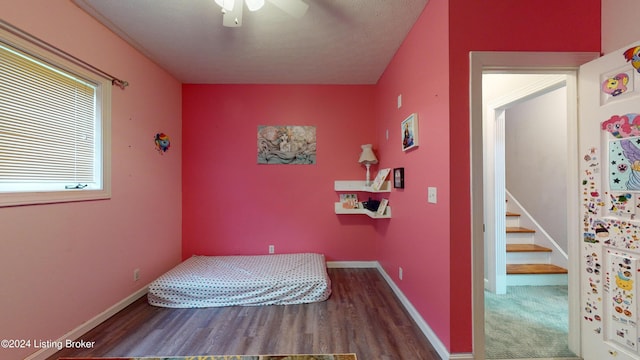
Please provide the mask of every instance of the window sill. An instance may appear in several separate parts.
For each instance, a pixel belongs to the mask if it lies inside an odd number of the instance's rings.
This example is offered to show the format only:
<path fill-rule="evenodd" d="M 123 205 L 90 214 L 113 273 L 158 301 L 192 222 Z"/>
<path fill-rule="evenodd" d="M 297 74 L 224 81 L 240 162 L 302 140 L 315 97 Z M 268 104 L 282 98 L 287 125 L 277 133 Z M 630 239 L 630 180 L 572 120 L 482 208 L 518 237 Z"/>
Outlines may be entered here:
<path fill-rule="evenodd" d="M 71 190 L 51 192 L 38 192 L 16 193 L 0 193 L 0 207 L 22 206 L 55 203 L 74 202 L 111 199 L 111 191 L 102 189 L 104 190 Z"/>

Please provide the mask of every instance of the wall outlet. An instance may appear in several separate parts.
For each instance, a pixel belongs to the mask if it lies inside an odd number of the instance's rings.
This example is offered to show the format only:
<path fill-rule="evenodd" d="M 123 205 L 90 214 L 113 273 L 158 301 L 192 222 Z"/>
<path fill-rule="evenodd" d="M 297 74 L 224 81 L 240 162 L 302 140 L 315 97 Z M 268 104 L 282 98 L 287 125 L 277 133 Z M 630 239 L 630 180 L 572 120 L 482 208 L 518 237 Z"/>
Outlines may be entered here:
<path fill-rule="evenodd" d="M 140 278 L 140 269 L 134 269 L 133 274 L 133 279 L 134 281 L 138 281 Z"/>
<path fill-rule="evenodd" d="M 399 276 L 399 280 L 403 280 L 403 268 L 401 267 L 399 267 L 399 271 L 398 276 Z"/>
<path fill-rule="evenodd" d="M 275 252 L 275 246 L 273 245 L 269 245 L 268 250 L 269 254 L 274 254 Z"/>

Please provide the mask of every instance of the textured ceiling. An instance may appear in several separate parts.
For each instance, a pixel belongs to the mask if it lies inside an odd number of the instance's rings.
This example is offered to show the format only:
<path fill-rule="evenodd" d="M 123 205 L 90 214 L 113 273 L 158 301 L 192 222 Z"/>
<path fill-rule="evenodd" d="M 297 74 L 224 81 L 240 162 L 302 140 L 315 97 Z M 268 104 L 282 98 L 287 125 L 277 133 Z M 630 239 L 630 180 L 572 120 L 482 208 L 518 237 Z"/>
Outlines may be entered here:
<path fill-rule="evenodd" d="M 223 27 L 220 7 L 212 0 L 73 0 L 76 4 L 184 83 L 235 84 L 375 84 L 429 0 L 304 0 L 310 7 L 301 19 L 294 18 L 267 0 L 263 8 L 255 12 L 244 11 L 242 27 L 235 28 Z"/>

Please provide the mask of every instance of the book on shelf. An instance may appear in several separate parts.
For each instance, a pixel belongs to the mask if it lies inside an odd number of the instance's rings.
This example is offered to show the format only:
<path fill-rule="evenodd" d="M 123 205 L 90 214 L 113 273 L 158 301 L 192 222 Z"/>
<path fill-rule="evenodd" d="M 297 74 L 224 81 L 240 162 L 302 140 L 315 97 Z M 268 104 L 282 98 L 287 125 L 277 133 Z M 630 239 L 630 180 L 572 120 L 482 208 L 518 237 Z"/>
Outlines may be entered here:
<path fill-rule="evenodd" d="M 376 212 L 376 215 L 379 216 L 383 216 L 385 213 L 388 203 L 388 199 L 381 199 L 379 206 Z"/>
<path fill-rule="evenodd" d="M 379 170 L 371 186 L 373 190 L 378 191 L 382 188 L 383 185 L 391 170 L 390 168 L 385 168 Z"/>
<path fill-rule="evenodd" d="M 340 194 L 340 203 L 342 204 L 342 208 L 347 209 L 357 209 L 359 208 L 359 204 L 357 196 L 357 194 Z"/>

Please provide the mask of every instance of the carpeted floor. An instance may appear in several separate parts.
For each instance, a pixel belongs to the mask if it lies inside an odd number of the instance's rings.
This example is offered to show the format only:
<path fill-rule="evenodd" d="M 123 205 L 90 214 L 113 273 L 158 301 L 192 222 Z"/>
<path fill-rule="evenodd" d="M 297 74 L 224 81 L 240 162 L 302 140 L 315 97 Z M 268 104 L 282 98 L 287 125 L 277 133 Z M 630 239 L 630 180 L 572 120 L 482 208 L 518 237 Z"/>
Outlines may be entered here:
<path fill-rule="evenodd" d="M 221 355 L 199 356 L 173 357 L 109 357 L 99 358 L 91 357 L 69 358 L 61 358 L 58 360 L 357 360 L 355 354 L 334 354 L 332 355 L 326 354 L 324 355 L 243 355 Z"/>
<path fill-rule="evenodd" d="M 509 286 L 505 295 L 497 295 L 485 291 L 485 337 L 486 359 L 492 359 L 558 358 L 571 358 L 576 356 L 568 349 L 568 299 L 566 286 Z"/>

